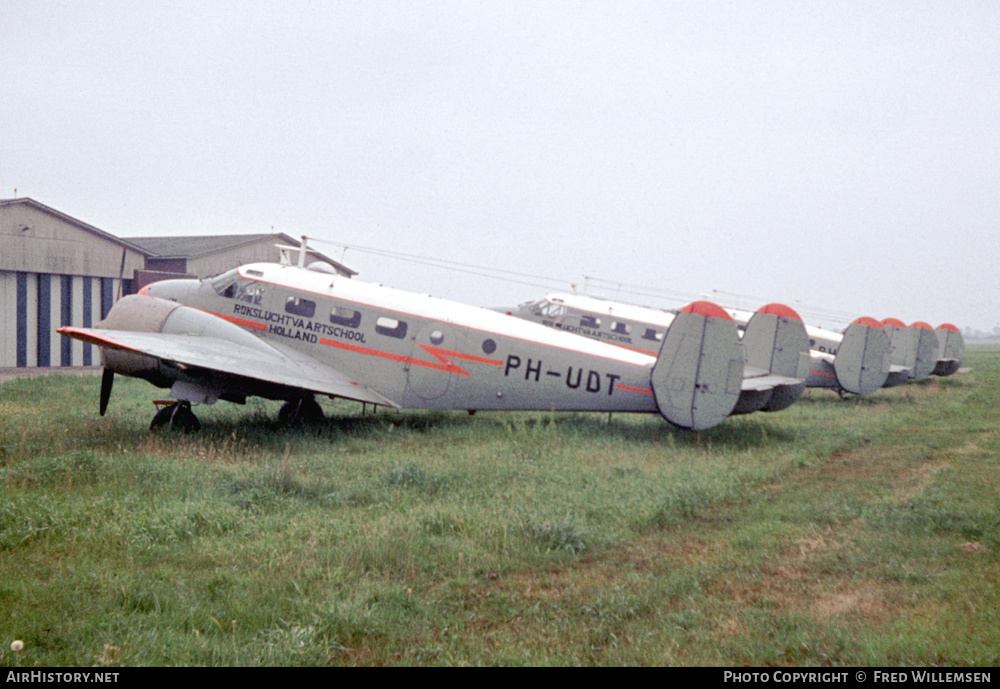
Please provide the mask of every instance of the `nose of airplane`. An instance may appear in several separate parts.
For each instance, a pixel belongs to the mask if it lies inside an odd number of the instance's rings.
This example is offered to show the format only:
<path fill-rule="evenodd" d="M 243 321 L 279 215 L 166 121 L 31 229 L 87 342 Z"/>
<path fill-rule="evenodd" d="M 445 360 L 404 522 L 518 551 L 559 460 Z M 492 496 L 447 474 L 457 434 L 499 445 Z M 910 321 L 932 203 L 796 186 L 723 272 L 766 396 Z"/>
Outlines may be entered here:
<path fill-rule="evenodd" d="M 197 289 L 200 283 L 198 280 L 182 279 L 176 280 L 165 280 L 151 283 L 143 287 L 139 292 L 139 294 L 147 295 L 181 302 L 185 301 L 185 297 Z"/>

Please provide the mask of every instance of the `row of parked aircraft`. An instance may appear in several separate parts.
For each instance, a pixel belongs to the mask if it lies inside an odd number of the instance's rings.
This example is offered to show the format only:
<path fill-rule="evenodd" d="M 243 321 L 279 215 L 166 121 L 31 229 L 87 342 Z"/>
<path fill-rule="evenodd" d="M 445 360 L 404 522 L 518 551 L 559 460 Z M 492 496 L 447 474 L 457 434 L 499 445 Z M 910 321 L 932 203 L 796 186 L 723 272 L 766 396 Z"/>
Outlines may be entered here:
<path fill-rule="evenodd" d="M 165 426 L 189 430 L 201 427 L 190 406 L 225 400 L 243 404 L 250 395 L 285 401 L 279 417 L 286 420 L 322 418 L 317 394 L 398 408 L 489 410 L 542 410 L 658 413 L 675 426 L 695 430 L 709 429 L 732 414 L 785 409 L 811 385 L 865 394 L 889 382 L 928 374 L 927 366 L 942 374 L 956 371 L 962 357 L 961 334 L 952 326 L 911 325 L 859 319 L 842 334 L 807 328 L 793 309 L 772 303 L 752 313 L 725 310 L 712 302 L 696 301 L 672 313 L 568 295 L 550 297 L 504 313 L 394 289 L 337 274 L 328 263 L 306 264 L 306 238 L 296 260 L 290 248 L 284 247 L 280 264 L 249 264 L 208 279 L 160 281 L 118 301 L 96 328 L 60 327 L 58 333 L 99 346 L 104 368 L 100 398 L 100 415 L 106 413 L 115 374 L 141 378 L 168 390 L 172 402 L 156 413 L 150 428 Z M 930 337 L 942 338 L 931 353 Z"/>
<path fill-rule="evenodd" d="M 841 334 L 814 326 L 785 324 L 796 332 L 799 341 L 775 346 L 774 350 L 747 347 L 747 361 L 767 367 L 760 357 L 787 355 L 789 346 L 795 347 L 800 356 L 807 357 L 805 370 L 784 368 L 786 374 L 805 378 L 804 387 L 830 388 L 842 393 L 869 394 L 881 388 L 898 386 L 910 379 L 922 379 L 932 374 L 942 376 L 957 372 L 964 355 L 964 341 L 957 327 L 946 322 L 936 329 L 920 320 L 908 327 L 899 319 L 888 318 L 882 321 L 863 317 L 855 320 Z M 507 313 L 527 320 L 638 351 L 655 352 L 674 317 L 674 312 L 631 305 L 604 299 L 572 294 L 551 294 L 543 299 L 524 303 Z M 728 308 L 727 313 L 736 321 L 745 345 L 748 341 L 744 329 L 754 313 Z M 771 304 L 761 308 L 791 321 L 801 323 L 799 315 L 787 306 Z M 808 341 L 803 350 L 801 342 Z"/>

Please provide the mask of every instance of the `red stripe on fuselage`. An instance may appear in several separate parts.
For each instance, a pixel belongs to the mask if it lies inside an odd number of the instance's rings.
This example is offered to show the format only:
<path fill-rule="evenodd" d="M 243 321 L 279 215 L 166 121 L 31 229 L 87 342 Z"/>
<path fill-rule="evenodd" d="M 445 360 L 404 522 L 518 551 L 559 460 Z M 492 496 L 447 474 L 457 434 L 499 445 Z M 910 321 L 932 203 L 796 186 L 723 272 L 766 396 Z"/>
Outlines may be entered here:
<path fill-rule="evenodd" d="M 502 361 L 485 358 L 442 349 L 428 345 L 419 345 L 442 363 L 429 362 L 404 355 L 396 354 L 358 345 L 326 338 L 319 338 L 319 343 L 325 345 L 364 355 L 373 356 L 399 362 L 472 377 L 472 374 L 458 366 L 447 357 L 449 357 L 496 366 L 503 366 Z"/>
<path fill-rule="evenodd" d="M 652 395 L 654 391 L 619 383 L 615 385 L 615 389 L 622 389 L 628 391 L 637 393 L 644 394 Z"/>
<path fill-rule="evenodd" d="M 206 310 L 205 312 L 219 317 L 227 321 L 235 324 L 239 326 L 263 331 L 267 331 L 267 325 L 265 324 L 213 311 Z"/>
<path fill-rule="evenodd" d="M 503 366 L 502 361 L 462 353 L 421 344 L 420 346 L 442 363 L 438 364 L 433 362 L 424 361 L 410 357 L 320 337 L 318 342 L 324 345 L 338 348 L 369 356 L 374 356 L 395 361 L 468 376 L 473 375 L 449 361 L 448 357 L 497 366 Z M 208 310 L 205 311 L 240 326 L 262 331 L 267 331 L 267 325 L 230 315 Z"/>

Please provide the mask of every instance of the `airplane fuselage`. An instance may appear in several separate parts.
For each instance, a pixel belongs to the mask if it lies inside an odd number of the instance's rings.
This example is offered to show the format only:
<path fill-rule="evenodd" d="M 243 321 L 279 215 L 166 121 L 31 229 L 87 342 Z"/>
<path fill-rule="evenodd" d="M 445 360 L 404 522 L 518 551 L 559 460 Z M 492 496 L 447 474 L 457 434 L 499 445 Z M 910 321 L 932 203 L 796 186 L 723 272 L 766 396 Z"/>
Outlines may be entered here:
<path fill-rule="evenodd" d="M 627 411 L 656 412 L 650 380 L 653 357 L 541 327 L 483 309 L 292 266 L 253 263 L 207 281 L 173 280 L 148 285 L 144 293 L 190 306 L 234 324 L 264 340 L 298 350 L 408 408 L 457 409 L 531 409 Z"/>

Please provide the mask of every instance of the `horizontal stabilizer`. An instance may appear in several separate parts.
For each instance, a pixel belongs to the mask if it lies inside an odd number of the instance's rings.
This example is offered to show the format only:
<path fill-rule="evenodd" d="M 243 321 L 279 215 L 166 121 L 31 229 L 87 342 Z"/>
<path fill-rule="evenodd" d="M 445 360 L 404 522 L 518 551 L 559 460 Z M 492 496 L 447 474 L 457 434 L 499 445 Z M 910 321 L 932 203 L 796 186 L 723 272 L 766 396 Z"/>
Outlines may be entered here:
<path fill-rule="evenodd" d="M 674 425 L 693 430 L 703 430 L 718 424 L 731 414 L 739 398 L 744 368 L 743 352 L 735 322 L 722 308 L 710 302 L 699 301 L 692 303 L 680 310 L 666 334 L 652 372 L 651 382 L 657 407 L 661 414 Z"/>
<path fill-rule="evenodd" d="M 734 415 L 751 413 L 762 410 L 770 401 L 774 391 L 774 386 L 766 383 L 757 384 L 757 379 L 751 379 L 754 385 L 748 386 L 748 382 L 745 378 L 737 403 L 731 413 Z"/>
<path fill-rule="evenodd" d="M 834 361 L 833 366 L 839 386 L 847 392 L 865 395 L 876 391 L 884 385 L 889 375 L 890 342 L 882 323 L 871 318 L 861 317 L 851 323 L 845 331 Z"/>
<path fill-rule="evenodd" d="M 783 410 L 798 400 L 804 392 L 806 387 L 806 380 L 801 380 L 797 382 L 788 382 L 777 385 L 773 390 L 771 398 L 763 410 L 772 412 Z"/>
<path fill-rule="evenodd" d="M 912 370 L 911 368 L 904 367 L 897 365 L 890 365 L 890 370 L 885 383 L 883 385 L 884 388 L 888 388 L 895 387 L 904 383 L 910 378 Z"/>

